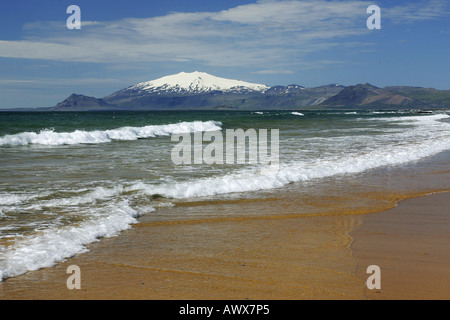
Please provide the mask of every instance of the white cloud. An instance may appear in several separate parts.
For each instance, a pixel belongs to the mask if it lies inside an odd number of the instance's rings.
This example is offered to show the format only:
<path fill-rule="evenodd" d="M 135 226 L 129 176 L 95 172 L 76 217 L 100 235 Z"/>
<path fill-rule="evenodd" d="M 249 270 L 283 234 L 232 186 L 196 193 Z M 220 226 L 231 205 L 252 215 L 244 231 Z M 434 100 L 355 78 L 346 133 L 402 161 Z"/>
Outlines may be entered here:
<path fill-rule="evenodd" d="M 303 66 L 305 55 L 330 49 L 338 45 L 345 45 L 345 41 L 355 43 L 354 38 L 368 33 L 365 26 L 366 8 L 373 2 L 365 1 L 342 1 L 308 0 L 306 1 L 262 1 L 217 12 L 175 13 L 159 17 L 140 19 L 125 19 L 107 22 L 84 21 L 81 30 L 68 30 L 62 23 L 48 22 L 38 22 L 24 26 L 26 37 L 19 41 L 0 41 L 0 57 L 7 57 L 31 59 L 44 59 L 60 61 L 106 63 L 148 62 L 162 61 L 169 62 L 191 61 L 211 66 L 247 67 L 265 70 L 269 64 L 272 70 L 284 70 L 288 67 Z M 401 19 L 405 20 L 434 19 L 443 9 L 443 1 L 433 0 L 420 5 L 421 13 L 414 12 L 414 4 L 388 9 L 382 8 L 383 17 L 394 20 Z"/>
<path fill-rule="evenodd" d="M 267 69 L 269 70 L 263 70 L 252 72 L 254 74 L 268 75 L 283 74 L 294 74 L 294 72 L 290 70 L 273 70 Z"/>
<path fill-rule="evenodd" d="M 382 8 L 382 14 L 384 18 L 386 18 L 395 23 L 412 23 L 422 21 L 431 20 L 445 16 L 450 14 L 449 8 L 449 4 L 448 0 L 423 0 L 415 2 L 410 2 L 406 4 L 401 5 L 390 8 Z"/>
<path fill-rule="evenodd" d="M 105 78 L 79 78 L 75 79 L 71 78 L 61 79 L 63 78 L 56 79 L 42 78 L 37 79 L 0 79 L 0 85 L 3 87 L 29 87 L 36 88 L 53 86 L 64 87 L 72 87 L 75 85 L 81 85 L 85 86 L 90 85 L 104 85 L 119 84 L 122 82 L 117 79 Z"/>

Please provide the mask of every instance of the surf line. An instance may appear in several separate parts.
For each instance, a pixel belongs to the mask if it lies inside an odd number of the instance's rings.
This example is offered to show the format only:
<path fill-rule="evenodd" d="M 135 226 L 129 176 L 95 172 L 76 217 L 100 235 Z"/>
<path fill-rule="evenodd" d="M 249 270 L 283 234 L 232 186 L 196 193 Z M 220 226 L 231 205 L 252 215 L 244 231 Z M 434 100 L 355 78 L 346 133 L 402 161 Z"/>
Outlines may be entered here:
<path fill-rule="evenodd" d="M 270 129 L 270 156 L 269 153 L 268 129 L 249 129 L 245 131 L 242 129 L 227 129 L 225 134 L 221 131 L 193 132 L 193 139 L 191 133 L 173 134 L 171 138 L 171 142 L 179 142 L 172 150 L 171 156 L 172 162 L 176 165 L 190 165 L 195 164 L 220 165 L 227 164 L 231 165 L 238 164 L 269 165 L 279 167 L 279 129 Z M 203 142 L 210 142 L 205 148 Z"/>

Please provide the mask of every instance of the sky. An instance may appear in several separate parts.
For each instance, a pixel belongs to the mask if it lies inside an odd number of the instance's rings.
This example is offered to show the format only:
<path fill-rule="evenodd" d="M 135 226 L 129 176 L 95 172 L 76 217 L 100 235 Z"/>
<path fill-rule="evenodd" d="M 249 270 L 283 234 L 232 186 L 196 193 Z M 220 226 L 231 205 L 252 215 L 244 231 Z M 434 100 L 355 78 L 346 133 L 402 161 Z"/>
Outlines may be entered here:
<path fill-rule="evenodd" d="M 402 85 L 450 89 L 450 0 L 384 1 L 364 0 L 226 0 L 68 0 L 17 0 L 0 2 L 0 109 L 52 107 L 74 93 L 100 98 L 137 83 L 181 72 L 201 71 L 220 77 L 264 84 L 269 86 L 295 84 L 312 87 L 334 83 L 345 85 L 369 83 L 379 87 Z M 380 8 L 381 29 L 368 29 L 367 21 L 373 14 L 366 9 L 373 4 Z M 81 29 L 68 29 L 73 12 L 67 13 L 67 9 L 71 4 L 80 7 Z"/>

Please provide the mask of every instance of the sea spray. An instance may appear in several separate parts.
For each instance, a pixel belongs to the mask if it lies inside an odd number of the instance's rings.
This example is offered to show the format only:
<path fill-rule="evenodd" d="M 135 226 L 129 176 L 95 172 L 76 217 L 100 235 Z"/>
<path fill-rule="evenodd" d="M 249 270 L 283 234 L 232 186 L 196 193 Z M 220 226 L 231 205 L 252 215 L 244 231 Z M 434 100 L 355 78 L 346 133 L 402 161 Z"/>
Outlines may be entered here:
<path fill-rule="evenodd" d="M 193 122 L 183 122 L 175 124 L 157 125 L 153 125 L 141 127 L 124 127 L 116 129 L 99 131 L 101 130 L 91 131 L 78 130 L 71 132 L 55 132 L 54 129 L 45 129 L 38 132 L 26 132 L 0 137 L 0 146 L 8 145 L 9 146 L 21 146 L 34 144 L 50 146 L 107 143 L 114 141 L 131 141 L 139 139 L 150 138 L 161 136 L 168 136 L 172 134 L 179 134 L 200 131 L 210 131 L 221 130 L 221 123 L 214 121 L 195 121 Z"/>

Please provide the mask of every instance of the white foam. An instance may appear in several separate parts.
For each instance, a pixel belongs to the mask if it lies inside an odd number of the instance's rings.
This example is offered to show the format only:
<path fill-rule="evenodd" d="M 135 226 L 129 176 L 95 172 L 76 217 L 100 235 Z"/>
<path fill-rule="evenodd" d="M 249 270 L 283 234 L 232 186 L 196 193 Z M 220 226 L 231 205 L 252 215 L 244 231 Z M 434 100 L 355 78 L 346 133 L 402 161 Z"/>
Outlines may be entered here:
<path fill-rule="evenodd" d="M 139 139 L 161 136 L 167 136 L 173 134 L 179 134 L 202 131 L 214 131 L 221 130 L 221 123 L 213 121 L 196 121 L 192 122 L 184 122 L 175 124 L 157 125 L 153 125 L 141 127 L 124 127 L 116 129 L 100 131 L 89 131 L 77 130 L 73 132 L 56 132 L 52 129 L 47 129 L 43 130 L 38 133 L 34 132 L 25 132 L 13 135 L 7 135 L 0 138 L 0 146 L 4 145 L 15 146 L 21 146 L 33 144 L 52 146 L 65 145 L 92 144 L 107 143 L 115 140 L 124 141 L 131 141 Z"/>
<path fill-rule="evenodd" d="M 293 112 L 290 114 L 300 116 L 304 116 L 304 114 L 299 112 Z"/>
<path fill-rule="evenodd" d="M 392 114 L 401 113 L 403 112 L 397 111 L 371 111 L 372 114 Z"/>
<path fill-rule="evenodd" d="M 29 195 L 15 195 L 17 194 L 0 195 L 0 205 L 4 206 L 3 208 L 8 211 L 22 211 L 41 210 L 44 208 L 54 208 L 72 206 L 72 207 L 94 203 L 98 201 L 104 200 L 121 194 L 123 190 L 123 185 L 118 185 L 110 188 L 97 187 L 93 190 L 86 193 L 83 192 L 87 190 L 72 190 L 74 196 L 68 197 L 51 199 L 51 200 L 42 199 L 52 194 L 51 192 Z M 84 193 L 83 195 L 75 196 L 78 193 Z"/>
<path fill-rule="evenodd" d="M 425 115 L 403 116 L 389 117 L 371 118 L 367 118 L 364 120 L 371 121 L 400 122 L 408 123 L 409 122 L 415 122 L 419 124 L 421 123 L 424 124 L 434 124 L 432 123 L 438 124 L 440 123 L 436 121 L 438 120 L 442 120 L 443 119 L 450 118 L 449 115 L 443 113 L 441 114 Z"/>
<path fill-rule="evenodd" d="M 48 230 L 42 233 L 18 242 L 15 246 L 1 249 L 3 258 L 0 262 L 0 279 L 18 275 L 27 271 L 51 266 L 75 254 L 86 251 L 86 245 L 95 241 L 100 237 L 110 237 L 131 226 L 139 214 L 155 210 L 152 206 L 145 205 L 138 210 L 130 205 L 123 195 L 132 192 L 133 196 L 158 194 L 170 198 L 178 199 L 271 189 L 281 187 L 293 182 L 307 181 L 344 174 L 353 174 L 384 166 L 398 165 L 422 159 L 450 149 L 450 123 L 438 120 L 450 118 L 448 115 L 434 115 L 430 116 L 412 116 L 388 118 L 374 118 L 370 121 L 389 121 L 407 124 L 402 130 L 388 131 L 382 135 L 365 136 L 327 137 L 322 145 L 333 147 L 335 151 L 339 151 L 341 147 L 351 146 L 360 144 L 364 148 L 354 147 L 346 152 L 331 152 L 323 157 L 305 157 L 280 166 L 277 170 L 273 167 L 253 168 L 246 168 L 229 174 L 195 179 L 184 182 L 173 181 L 157 184 L 138 182 L 127 185 L 109 188 L 99 187 L 87 193 L 70 198 L 37 201 L 38 206 L 60 206 L 89 204 L 98 200 L 109 200 L 88 209 L 95 211 L 91 215 L 91 219 L 76 226 Z M 27 200 L 32 195 L 20 195 L 7 198 L 11 205 Z"/>
<path fill-rule="evenodd" d="M 94 203 L 98 201 L 107 199 L 116 196 L 120 195 L 123 191 L 123 185 L 118 185 L 111 188 L 97 187 L 93 190 L 83 195 L 68 198 L 64 198 L 49 200 L 45 200 L 36 203 L 41 207 L 55 207 L 76 206 Z"/>
<path fill-rule="evenodd" d="M 370 169 L 384 166 L 401 164 L 419 160 L 425 157 L 433 155 L 450 148 L 450 143 L 442 144 L 440 140 L 434 143 L 424 144 L 417 146 L 406 146 L 396 148 L 392 154 L 392 150 L 385 152 L 378 150 L 371 153 L 358 156 L 344 157 L 340 159 L 320 160 L 315 162 L 299 163 L 295 165 L 283 166 L 275 173 L 268 170 L 245 171 L 238 173 L 215 178 L 203 179 L 175 184 L 155 185 L 140 183 L 135 185 L 130 189 L 141 190 L 148 195 L 158 194 L 170 198 L 176 198 L 181 199 L 195 197 L 210 196 L 238 192 L 246 192 L 277 188 L 293 182 L 305 181 L 344 174 L 360 173 Z"/>
<path fill-rule="evenodd" d="M 114 236 L 137 222 L 138 212 L 129 206 L 128 201 L 122 201 L 122 202 L 103 209 L 105 211 L 96 218 L 82 223 L 78 226 L 54 229 L 50 229 L 38 235 L 24 240 L 13 246 L 2 250 L 4 258 L 0 262 L 0 280 L 19 275 L 31 270 L 37 270 L 43 268 L 52 266 L 59 262 L 76 254 L 88 251 L 86 245 L 94 242 L 101 238 Z"/>
<path fill-rule="evenodd" d="M 355 152 L 343 153 L 337 153 L 321 159 L 315 158 L 283 165 L 276 170 L 244 169 L 238 172 L 217 177 L 199 179 L 186 182 L 153 185 L 140 182 L 128 188 L 132 190 L 141 190 L 148 195 L 158 194 L 170 198 L 185 198 L 209 196 L 238 192 L 256 191 L 281 187 L 293 182 L 306 181 L 338 175 L 359 173 L 379 167 L 404 164 L 422 159 L 450 149 L 450 123 L 435 121 L 450 117 L 446 115 L 424 116 L 413 117 L 402 117 L 391 121 L 405 121 L 419 124 L 408 130 L 402 130 L 397 133 L 389 133 L 385 135 L 361 137 L 359 143 L 363 145 L 372 142 L 372 144 L 364 149 L 357 148 Z M 330 138 L 329 144 L 336 147 L 337 142 L 343 146 L 355 143 L 355 137 L 345 137 Z M 394 144 L 390 144 L 389 141 L 398 141 Z"/>
<path fill-rule="evenodd" d="M 36 197 L 38 196 L 34 195 L 13 194 L 0 194 L 0 205 L 10 205 L 17 204 L 22 202 L 27 201 Z"/>

